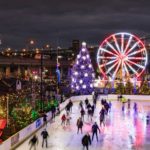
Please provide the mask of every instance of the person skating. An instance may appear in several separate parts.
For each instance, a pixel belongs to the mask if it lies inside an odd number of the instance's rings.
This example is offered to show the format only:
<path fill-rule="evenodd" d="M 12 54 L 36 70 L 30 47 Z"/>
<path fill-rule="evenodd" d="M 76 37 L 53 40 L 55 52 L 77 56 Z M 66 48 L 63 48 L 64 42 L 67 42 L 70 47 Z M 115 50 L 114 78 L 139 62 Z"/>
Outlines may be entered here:
<path fill-rule="evenodd" d="M 128 110 L 130 110 L 130 100 L 129 98 L 127 102 L 128 104 Z"/>
<path fill-rule="evenodd" d="M 89 104 L 89 101 L 87 97 L 85 100 L 85 105 L 87 109 L 87 105 Z"/>
<path fill-rule="evenodd" d="M 135 101 L 134 104 L 133 108 L 135 113 L 138 113 L 137 103 Z"/>
<path fill-rule="evenodd" d="M 78 128 L 77 132 L 78 134 L 80 129 L 82 134 L 82 132 L 83 122 L 80 116 L 77 121 L 77 128 Z"/>
<path fill-rule="evenodd" d="M 55 120 L 55 116 L 56 110 L 55 106 L 53 105 L 51 109 L 52 116 L 52 120 Z"/>
<path fill-rule="evenodd" d="M 44 125 L 48 126 L 47 125 L 47 116 L 45 112 L 43 115 L 43 121 Z"/>
<path fill-rule="evenodd" d="M 83 104 L 82 99 L 79 104 L 79 108 L 82 109 L 83 108 Z"/>
<path fill-rule="evenodd" d="M 84 120 L 85 111 L 83 107 L 82 108 L 80 112 L 81 114 L 81 118 L 83 122 Z"/>
<path fill-rule="evenodd" d="M 91 138 L 88 132 L 87 134 L 83 136 L 82 140 L 83 150 L 86 146 L 86 150 L 90 150 L 88 148 L 90 144 L 91 146 Z"/>
<path fill-rule="evenodd" d="M 111 111 L 112 105 L 111 101 L 109 101 L 109 113 Z"/>
<path fill-rule="evenodd" d="M 66 115 L 64 113 L 61 118 L 61 122 L 62 120 L 61 125 L 65 125 L 66 121 Z"/>
<path fill-rule="evenodd" d="M 107 115 L 109 110 L 109 105 L 107 101 L 105 101 L 104 106 L 104 107 L 106 111 L 105 111 Z"/>
<path fill-rule="evenodd" d="M 36 135 L 34 135 L 29 142 L 30 145 L 31 143 L 30 150 L 33 148 L 35 149 L 33 150 L 36 150 L 36 145 L 38 145 L 38 139 Z"/>
<path fill-rule="evenodd" d="M 70 98 L 68 105 L 70 106 L 70 112 L 72 112 L 73 103 Z"/>
<path fill-rule="evenodd" d="M 92 117 L 93 117 L 95 109 L 94 103 L 91 107 L 92 111 Z"/>
<path fill-rule="evenodd" d="M 47 139 L 49 135 L 47 131 L 46 130 L 45 128 L 41 133 L 41 135 L 43 139 L 42 144 L 42 148 L 44 145 L 44 141 L 46 144 L 46 149 L 48 147 L 47 140 Z"/>
<path fill-rule="evenodd" d="M 92 127 L 92 140 L 93 142 L 94 136 L 95 134 L 98 142 L 98 133 L 97 135 L 98 129 L 100 134 L 100 130 L 96 122 L 95 122 Z"/>
<path fill-rule="evenodd" d="M 100 112 L 100 127 L 102 124 L 102 122 L 105 127 L 105 110 L 103 106 Z"/>
<path fill-rule="evenodd" d="M 70 125 L 70 122 L 71 118 L 68 112 L 67 111 L 66 118 L 66 125 Z"/>
<path fill-rule="evenodd" d="M 92 120 L 92 115 L 93 117 L 92 112 L 92 108 L 90 106 L 88 109 L 88 120 L 90 117 L 91 122 Z"/>
<path fill-rule="evenodd" d="M 65 108 L 66 109 L 66 113 L 69 112 L 70 114 L 70 111 L 71 107 L 69 103 L 68 103 Z"/>

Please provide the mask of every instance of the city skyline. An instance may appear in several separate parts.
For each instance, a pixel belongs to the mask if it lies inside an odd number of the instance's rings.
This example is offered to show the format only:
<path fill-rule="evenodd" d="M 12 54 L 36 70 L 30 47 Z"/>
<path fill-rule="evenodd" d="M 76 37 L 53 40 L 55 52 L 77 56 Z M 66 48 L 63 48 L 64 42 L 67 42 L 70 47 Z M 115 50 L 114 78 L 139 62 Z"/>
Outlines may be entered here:
<path fill-rule="evenodd" d="M 66 0 L 62 1 L 58 0 L 53 1 L 46 0 L 43 2 L 42 0 L 22 1 L 17 0 L 11 1 L 0 1 L 0 17 L 1 21 L 0 28 L 0 38 L 4 47 L 6 45 L 11 47 L 18 48 L 25 47 L 31 39 L 36 40 L 37 46 L 40 46 L 44 44 L 48 43 L 55 47 L 57 45 L 64 47 L 70 45 L 73 39 L 78 39 L 81 41 L 85 41 L 89 44 L 97 45 L 102 42 L 102 40 L 109 35 L 116 32 L 130 32 L 140 37 L 150 34 L 149 22 L 150 18 L 149 14 L 150 12 L 149 8 L 150 2 L 145 0 L 142 1 L 138 0 L 127 0 L 125 1 L 121 0 L 103 1 L 95 0 L 94 2 L 89 0 L 85 1 L 80 1 L 78 0 L 74 1 Z"/>

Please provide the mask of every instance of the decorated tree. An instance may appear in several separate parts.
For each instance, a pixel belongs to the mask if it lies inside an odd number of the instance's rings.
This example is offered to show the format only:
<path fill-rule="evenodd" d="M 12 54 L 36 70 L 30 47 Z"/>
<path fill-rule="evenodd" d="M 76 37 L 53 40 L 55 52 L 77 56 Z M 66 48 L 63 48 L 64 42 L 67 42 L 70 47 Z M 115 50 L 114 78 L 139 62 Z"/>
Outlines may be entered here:
<path fill-rule="evenodd" d="M 95 76 L 93 67 L 91 61 L 89 53 L 87 47 L 86 49 L 86 44 L 84 41 L 82 44 L 82 47 L 78 55 L 77 56 L 77 57 L 72 69 L 71 82 L 71 87 L 74 93 L 75 92 L 77 94 L 91 94 L 93 91 L 93 83 Z"/>
<path fill-rule="evenodd" d="M 133 88 L 133 84 L 129 81 L 131 80 L 127 80 L 127 82 L 125 86 L 125 93 L 128 94 L 132 94 Z"/>
<path fill-rule="evenodd" d="M 117 84 L 116 91 L 117 94 L 125 94 L 125 87 L 123 83 L 121 82 Z"/>
<path fill-rule="evenodd" d="M 141 85 L 140 90 L 140 94 L 150 94 L 150 89 L 148 85 L 148 82 L 147 81 L 143 81 L 145 82 Z"/>

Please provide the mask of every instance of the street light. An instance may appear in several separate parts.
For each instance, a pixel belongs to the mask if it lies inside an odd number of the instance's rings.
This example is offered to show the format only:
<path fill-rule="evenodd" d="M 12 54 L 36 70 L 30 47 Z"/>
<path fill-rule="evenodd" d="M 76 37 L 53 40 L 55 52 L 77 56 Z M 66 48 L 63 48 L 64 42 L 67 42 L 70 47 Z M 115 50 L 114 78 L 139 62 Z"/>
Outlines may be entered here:
<path fill-rule="evenodd" d="M 40 87 L 40 92 L 41 104 L 41 108 L 40 108 L 42 112 L 43 110 L 43 53 L 41 48 L 41 73 L 40 71 L 41 75 L 40 73 L 41 78 Z"/>

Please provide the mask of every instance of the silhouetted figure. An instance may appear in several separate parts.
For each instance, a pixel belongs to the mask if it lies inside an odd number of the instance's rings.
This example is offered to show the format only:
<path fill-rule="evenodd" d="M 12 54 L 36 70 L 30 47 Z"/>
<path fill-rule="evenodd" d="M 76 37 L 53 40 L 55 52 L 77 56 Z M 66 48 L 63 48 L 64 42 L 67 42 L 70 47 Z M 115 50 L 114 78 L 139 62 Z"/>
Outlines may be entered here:
<path fill-rule="evenodd" d="M 84 122 L 84 119 L 85 111 L 83 107 L 82 108 L 80 112 L 81 114 L 81 118 Z"/>
<path fill-rule="evenodd" d="M 38 139 L 36 135 L 35 134 L 29 142 L 30 145 L 31 143 L 30 150 L 32 149 L 33 146 L 34 150 L 36 150 L 36 145 L 38 145 Z"/>
<path fill-rule="evenodd" d="M 92 127 L 92 142 L 95 134 L 98 142 L 98 133 L 97 135 L 98 129 L 100 134 L 100 130 L 96 122 L 95 122 Z"/>
<path fill-rule="evenodd" d="M 42 148 L 44 145 L 44 141 L 46 144 L 46 149 L 48 147 L 47 143 L 47 139 L 49 135 L 47 131 L 46 130 L 45 128 L 41 133 L 41 135 L 43 139 L 42 144 Z"/>
<path fill-rule="evenodd" d="M 66 121 L 66 115 L 64 113 L 61 118 L 61 122 L 62 120 L 61 125 L 65 125 Z"/>
<path fill-rule="evenodd" d="M 44 125 L 48 126 L 47 125 L 47 117 L 46 113 L 44 113 L 43 118 Z"/>
<path fill-rule="evenodd" d="M 86 150 L 90 150 L 88 148 L 90 144 L 91 146 L 91 138 L 88 132 L 87 134 L 83 136 L 82 140 L 83 150 L 86 146 Z"/>
<path fill-rule="evenodd" d="M 82 132 L 83 122 L 80 116 L 77 121 L 77 128 L 78 128 L 77 132 L 78 134 L 80 129 L 82 134 Z"/>
<path fill-rule="evenodd" d="M 127 102 L 128 106 L 128 110 L 130 110 L 130 102 L 131 100 L 129 98 Z"/>
<path fill-rule="evenodd" d="M 137 111 L 138 107 L 137 109 L 137 103 L 135 101 L 133 108 L 135 113 L 139 112 Z"/>
<path fill-rule="evenodd" d="M 102 124 L 102 122 L 105 127 L 105 110 L 103 106 L 100 112 L 100 127 Z"/>

